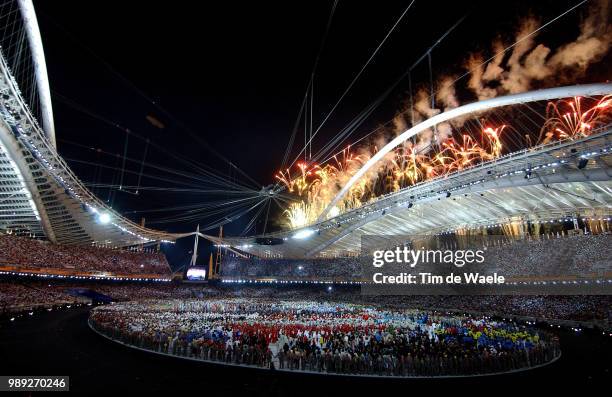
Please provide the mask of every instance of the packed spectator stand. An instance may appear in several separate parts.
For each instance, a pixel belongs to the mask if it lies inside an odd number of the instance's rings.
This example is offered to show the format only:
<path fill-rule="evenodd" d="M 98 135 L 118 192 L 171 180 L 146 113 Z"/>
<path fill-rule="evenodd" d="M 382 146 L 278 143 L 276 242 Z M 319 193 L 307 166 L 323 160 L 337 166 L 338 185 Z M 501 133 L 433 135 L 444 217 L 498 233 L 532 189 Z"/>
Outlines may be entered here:
<path fill-rule="evenodd" d="M 45 288 L 47 284 L 29 282 L 25 283 L 0 281 L 0 314 L 7 314 L 25 312 L 40 309 L 46 309 L 64 305 L 69 305 L 77 303 L 90 303 L 89 299 L 70 295 L 62 289 L 54 288 Z"/>
<path fill-rule="evenodd" d="M 571 275 L 582 277 L 599 276 L 603 277 L 612 276 L 612 234 L 606 233 L 597 235 L 587 234 L 572 235 L 564 234 L 553 234 L 516 238 L 501 236 L 481 239 L 487 245 L 486 261 L 481 267 L 490 273 L 497 272 L 507 277 L 550 277 Z M 288 259 L 275 259 L 245 258 L 229 254 L 224 260 L 221 269 L 221 277 L 228 280 L 266 279 L 344 282 L 364 282 L 362 275 L 362 262 L 360 257 Z"/>
<path fill-rule="evenodd" d="M 157 252 L 132 251 L 123 249 L 114 249 L 92 246 L 73 246 L 53 244 L 49 242 L 11 234 L 0 234 L 0 270 L 7 269 L 22 271 L 30 270 L 44 273 L 75 274 L 99 273 L 128 276 L 138 275 L 159 276 L 169 275 L 170 267 L 163 253 Z"/>

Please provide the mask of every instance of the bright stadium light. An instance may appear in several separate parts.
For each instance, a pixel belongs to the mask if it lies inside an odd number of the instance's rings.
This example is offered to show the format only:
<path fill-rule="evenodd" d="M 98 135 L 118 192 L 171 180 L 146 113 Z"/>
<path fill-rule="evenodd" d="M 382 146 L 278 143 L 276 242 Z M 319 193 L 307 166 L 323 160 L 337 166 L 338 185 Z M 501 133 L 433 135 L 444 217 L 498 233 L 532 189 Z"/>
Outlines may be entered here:
<path fill-rule="evenodd" d="M 110 222 L 111 218 L 109 214 L 105 212 L 100 214 L 99 213 L 98 219 L 99 223 L 103 224 L 107 224 Z"/>
<path fill-rule="evenodd" d="M 311 229 L 302 229 L 294 234 L 293 237 L 295 239 L 304 239 L 310 237 L 313 233 L 314 235 L 315 231 Z"/>

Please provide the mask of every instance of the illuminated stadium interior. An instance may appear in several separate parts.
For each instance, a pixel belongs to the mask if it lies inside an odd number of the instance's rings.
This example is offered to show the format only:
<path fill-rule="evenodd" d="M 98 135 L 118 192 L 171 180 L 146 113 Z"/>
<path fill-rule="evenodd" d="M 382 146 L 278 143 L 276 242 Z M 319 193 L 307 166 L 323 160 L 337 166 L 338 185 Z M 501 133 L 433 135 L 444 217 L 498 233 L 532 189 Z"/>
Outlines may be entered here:
<path fill-rule="evenodd" d="M 146 392 L 293 395 L 356 393 L 478 389 L 497 385 L 578 384 L 586 390 L 609 382 L 612 335 L 612 86 L 610 82 L 611 6 L 608 0 L 545 3 L 513 2 L 503 15 L 483 1 L 441 5 L 418 0 L 384 4 L 359 4 L 334 0 L 313 4 L 240 4 L 180 5 L 92 4 L 88 14 L 69 0 L 52 5 L 38 0 L 1 0 L 0 5 L 0 352 L 0 391 Z M 417 255 L 430 255 L 441 260 L 432 264 Z"/>

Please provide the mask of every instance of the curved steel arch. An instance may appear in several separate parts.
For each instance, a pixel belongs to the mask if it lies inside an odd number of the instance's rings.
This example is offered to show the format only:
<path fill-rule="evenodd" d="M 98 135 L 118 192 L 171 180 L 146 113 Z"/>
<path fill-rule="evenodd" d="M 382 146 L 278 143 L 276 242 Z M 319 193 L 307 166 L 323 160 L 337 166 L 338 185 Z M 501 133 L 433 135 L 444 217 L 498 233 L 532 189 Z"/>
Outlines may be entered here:
<path fill-rule="evenodd" d="M 45 134 L 54 147 L 56 147 L 54 120 L 52 108 L 50 89 L 45 58 L 43 48 L 41 36 L 32 0 L 18 0 L 19 8 L 21 12 L 25 27 L 28 41 L 34 66 L 34 70 L 39 98 L 42 122 L 42 127 Z"/>
<path fill-rule="evenodd" d="M 16 81 L 11 74 L 2 54 L 0 54 L 0 87 L 4 95 L 0 100 L 0 143 L 7 152 L 7 157 L 15 163 L 14 172 L 19 174 L 31 196 L 42 224 L 43 231 L 49 240 L 63 244 L 85 244 L 98 243 L 116 247 L 147 244 L 162 241 L 175 240 L 180 235 L 146 228 L 122 216 L 89 191 L 69 167 L 34 118 L 24 101 Z M 95 218 L 101 211 L 111 215 L 112 221 L 105 223 L 97 222 Z M 10 170 L 0 169 L 0 175 Z"/>
<path fill-rule="evenodd" d="M 410 138 L 423 131 L 440 123 L 448 121 L 458 117 L 473 113 L 516 104 L 522 104 L 531 102 L 579 96 L 587 96 L 604 95 L 612 93 L 612 83 L 603 83 L 599 84 L 593 84 L 559 87 L 528 92 L 500 97 L 472 103 L 444 112 L 430 118 L 403 132 L 382 148 L 359 169 L 342 188 L 317 219 L 316 223 L 321 222 L 332 208 L 336 205 L 355 183 L 373 166 L 392 150 Z"/>

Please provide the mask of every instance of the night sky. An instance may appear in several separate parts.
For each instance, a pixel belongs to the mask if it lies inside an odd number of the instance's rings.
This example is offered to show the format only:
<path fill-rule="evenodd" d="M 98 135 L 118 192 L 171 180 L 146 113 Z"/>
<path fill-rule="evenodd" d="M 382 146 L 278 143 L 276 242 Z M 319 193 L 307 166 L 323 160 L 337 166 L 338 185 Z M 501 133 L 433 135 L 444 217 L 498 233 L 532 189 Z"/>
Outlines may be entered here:
<path fill-rule="evenodd" d="M 209 168 L 229 180 L 246 183 L 246 178 L 234 171 L 222 157 L 231 161 L 257 182 L 258 189 L 273 182 L 289 140 L 332 7 L 333 1 L 206 2 L 182 2 L 70 1 L 34 1 L 41 30 L 51 86 L 59 151 L 85 183 L 119 184 L 126 138 L 125 128 L 130 129 L 126 160 L 123 176 L 123 186 L 136 186 L 147 138 L 150 142 L 140 187 L 207 189 L 206 178 L 183 160 Z M 317 151 L 379 94 L 383 92 L 453 24 L 467 14 L 467 18 L 432 52 L 433 74 L 462 73 L 461 64 L 474 51 L 489 51 L 492 40 L 499 34 L 511 43 L 519 18 L 532 14 L 547 22 L 578 1 L 540 1 L 508 2 L 472 1 L 437 2 L 418 0 L 313 142 L 313 152 Z M 314 125 L 318 125 L 406 7 L 410 1 L 362 2 L 339 0 L 314 81 Z M 149 226 L 175 232 L 193 231 L 199 219 L 155 224 L 160 219 L 180 215 L 185 211 L 166 211 L 162 209 L 224 199 L 194 192 L 142 191 L 137 195 L 104 187 L 91 187 L 98 196 L 136 222 L 144 215 Z M 350 137 L 356 139 L 391 119 L 406 99 L 407 81 L 402 81 L 375 113 Z M 582 7 L 545 30 L 537 40 L 553 45 L 577 36 Z M 186 262 L 192 240 L 184 239 L 168 255 L 174 268 Z M 427 62 L 423 62 L 411 76 L 415 86 L 429 84 Z M 239 234 L 248 221 L 248 216 L 225 227 L 228 234 Z M 281 211 L 272 209 L 267 231 L 275 228 Z M 299 130 L 291 159 L 297 154 L 305 137 Z M 156 166 L 194 175 L 197 179 L 160 171 Z M 248 234 L 263 231 L 263 219 Z M 205 263 L 209 254 L 205 252 L 200 259 Z M 464 102 L 474 100 L 466 94 Z"/>

